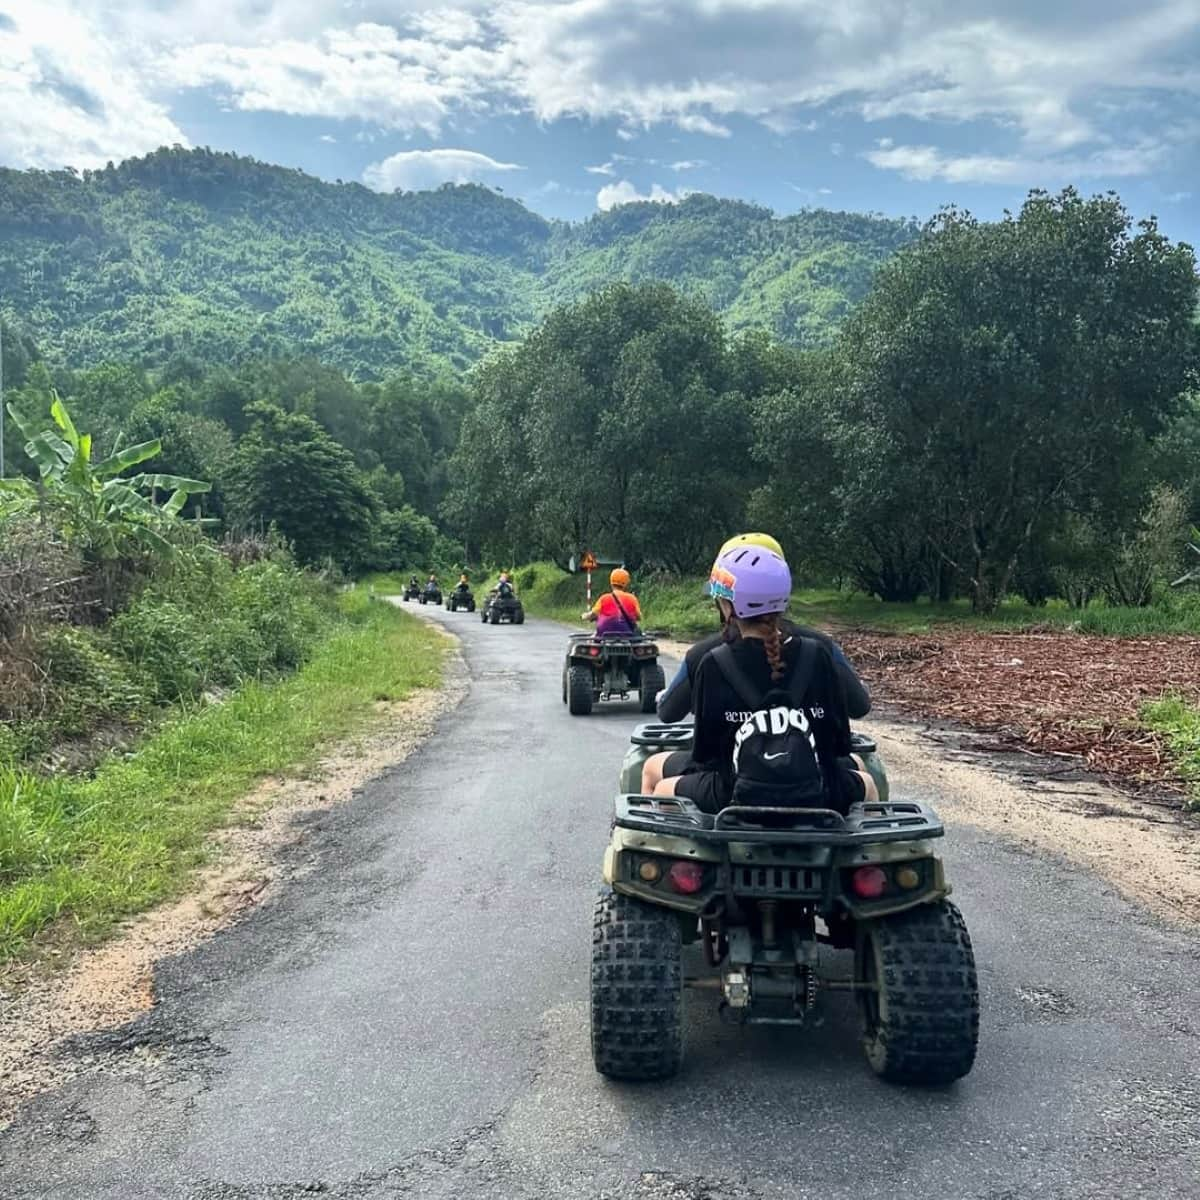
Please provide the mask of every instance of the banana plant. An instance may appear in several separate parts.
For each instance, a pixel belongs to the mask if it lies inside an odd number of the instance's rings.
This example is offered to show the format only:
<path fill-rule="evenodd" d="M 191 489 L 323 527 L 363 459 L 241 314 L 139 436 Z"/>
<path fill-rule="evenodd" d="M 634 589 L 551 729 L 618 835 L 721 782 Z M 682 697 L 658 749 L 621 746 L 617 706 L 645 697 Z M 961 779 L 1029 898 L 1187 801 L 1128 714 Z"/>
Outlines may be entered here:
<path fill-rule="evenodd" d="M 117 558 L 131 539 L 158 555 L 170 556 L 175 550 L 161 532 L 166 524 L 177 518 L 191 495 L 209 492 L 211 483 L 172 475 L 147 473 L 128 476 L 124 473 L 161 453 L 158 439 L 118 449 L 100 462 L 92 462 L 92 436 L 78 432 L 63 401 L 55 394 L 49 411 L 56 429 L 39 429 L 11 405 L 7 408 L 26 439 L 25 451 L 37 466 L 44 491 L 63 508 L 65 533 L 102 558 Z M 169 494 L 164 504 L 156 503 L 160 491 Z M 19 484 L 5 489 L 11 499 Z"/>

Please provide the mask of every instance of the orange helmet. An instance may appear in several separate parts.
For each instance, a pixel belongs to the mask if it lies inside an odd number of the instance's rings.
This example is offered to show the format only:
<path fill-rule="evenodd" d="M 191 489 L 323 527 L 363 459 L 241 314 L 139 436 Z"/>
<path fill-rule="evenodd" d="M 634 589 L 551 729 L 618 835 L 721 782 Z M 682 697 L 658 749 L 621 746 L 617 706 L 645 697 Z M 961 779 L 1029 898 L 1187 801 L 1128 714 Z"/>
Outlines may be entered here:
<path fill-rule="evenodd" d="M 610 574 L 610 586 L 626 589 L 630 586 L 631 580 L 630 574 L 625 568 L 617 567 Z"/>

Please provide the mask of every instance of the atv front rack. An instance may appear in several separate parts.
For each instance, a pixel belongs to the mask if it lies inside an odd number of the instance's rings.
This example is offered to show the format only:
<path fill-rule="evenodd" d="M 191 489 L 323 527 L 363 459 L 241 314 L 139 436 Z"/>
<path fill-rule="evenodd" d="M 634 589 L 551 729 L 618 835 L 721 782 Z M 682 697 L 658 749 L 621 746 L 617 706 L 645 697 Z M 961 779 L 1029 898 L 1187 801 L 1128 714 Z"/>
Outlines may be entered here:
<path fill-rule="evenodd" d="M 705 843 L 755 842 L 798 843 L 842 846 L 943 837 L 944 825 L 931 807 L 914 802 L 883 802 L 854 805 L 846 817 L 830 809 L 729 806 L 714 817 L 702 812 L 691 800 L 624 793 L 615 799 L 615 821 L 618 826 L 644 832 L 689 837 Z"/>

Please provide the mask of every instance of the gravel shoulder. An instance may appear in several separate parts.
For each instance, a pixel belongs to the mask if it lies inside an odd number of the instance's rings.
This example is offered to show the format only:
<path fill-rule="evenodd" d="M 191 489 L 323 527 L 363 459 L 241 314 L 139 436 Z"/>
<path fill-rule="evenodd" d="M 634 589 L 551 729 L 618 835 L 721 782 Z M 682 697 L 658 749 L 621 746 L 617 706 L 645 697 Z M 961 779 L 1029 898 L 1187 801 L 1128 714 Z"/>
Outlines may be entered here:
<path fill-rule="evenodd" d="M 94 1065 L 87 1055 L 71 1052 L 92 1033 L 126 1024 L 155 1005 L 155 967 L 164 960 L 196 949 L 271 897 L 284 884 L 310 874 L 317 860 L 317 848 L 309 846 L 312 816 L 345 804 L 369 783 L 397 769 L 429 736 L 439 718 L 462 700 L 467 673 L 456 639 L 454 651 L 447 656 L 441 688 L 420 691 L 400 702 L 377 702 L 375 718 L 365 732 L 332 746 L 309 775 L 299 778 L 268 778 L 239 802 L 228 826 L 213 836 L 209 865 L 198 872 L 187 896 L 137 917 L 103 945 L 71 954 L 69 964 L 15 962 L 0 969 L 0 1129 L 31 1096 L 86 1073 Z"/>

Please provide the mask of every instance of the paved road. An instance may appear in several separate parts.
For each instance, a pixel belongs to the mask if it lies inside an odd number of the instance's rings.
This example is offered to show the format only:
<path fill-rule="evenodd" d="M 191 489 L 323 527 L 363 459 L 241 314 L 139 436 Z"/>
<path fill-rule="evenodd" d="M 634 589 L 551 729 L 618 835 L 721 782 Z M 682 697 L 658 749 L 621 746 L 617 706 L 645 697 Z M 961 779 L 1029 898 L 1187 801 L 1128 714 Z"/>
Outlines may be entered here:
<path fill-rule="evenodd" d="M 944 850 L 981 964 L 984 1020 L 980 1058 L 971 1077 L 946 1091 L 901 1090 L 876 1081 L 860 1059 L 851 1012 L 836 1012 L 820 1031 L 737 1030 L 718 1023 L 709 996 L 690 997 L 687 1069 L 670 1085 L 616 1086 L 594 1075 L 588 1050 L 586 996 L 591 908 L 617 767 L 636 713 L 613 706 L 586 720 L 568 718 L 558 695 L 562 629 L 543 622 L 495 628 L 439 611 L 433 615 L 461 633 L 470 676 L 468 696 L 417 755 L 345 808 L 312 819 L 321 867 L 212 944 L 161 967 L 156 1011 L 83 1047 L 104 1069 L 36 1102 L 0 1141 L 0 1197 L 92 1200 L 443 1197 L 711 1200 L 934 1197 L 951 1200 L 1200 1196 L 1200 939 L 1162 926 L 1083 873 L 1016 850 L 966 827 L 952 828 Z M 936 798 L 918 777 L 893 786 Z"/>

